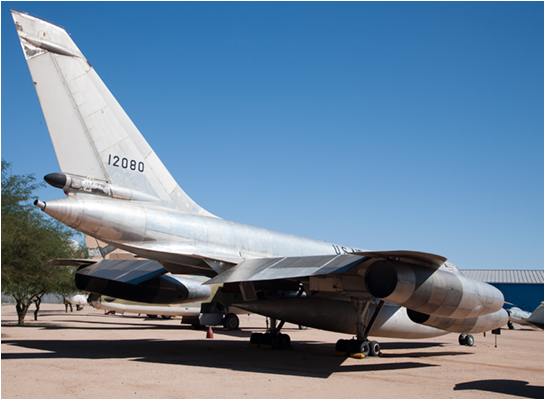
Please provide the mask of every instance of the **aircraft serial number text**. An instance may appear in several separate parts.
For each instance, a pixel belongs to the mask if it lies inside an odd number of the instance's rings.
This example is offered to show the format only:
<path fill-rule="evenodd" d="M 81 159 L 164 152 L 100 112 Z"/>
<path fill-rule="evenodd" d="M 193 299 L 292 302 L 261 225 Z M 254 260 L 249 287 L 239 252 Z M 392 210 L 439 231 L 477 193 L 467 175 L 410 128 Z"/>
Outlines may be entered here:
<path fill-rule="evenodd" d="M 144 162 L 138 162 L 132 159 L 122 158 L 116 155 L 112 155 L 110 154 L 108 158 L 108 165 L 125 169 L 129 169 L 133 171 L 137 171 L 143 173 L 145 168 Z"/>

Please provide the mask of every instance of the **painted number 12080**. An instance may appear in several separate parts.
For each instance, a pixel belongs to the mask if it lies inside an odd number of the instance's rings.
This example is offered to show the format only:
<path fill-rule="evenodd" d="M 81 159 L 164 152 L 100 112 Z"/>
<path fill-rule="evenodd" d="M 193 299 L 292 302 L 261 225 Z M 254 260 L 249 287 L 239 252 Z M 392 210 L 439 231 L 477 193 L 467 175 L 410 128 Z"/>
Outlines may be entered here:
<path fill-rule="evenodd" d="M 129 169 L 133 171 L 144 172 L 145 166 L 143 162 L 138 162 L 132 159 L 122 158 L 116 155 L 112 155 L 110 154 L 108 158 L 108 165 L 125 169 Z"/>

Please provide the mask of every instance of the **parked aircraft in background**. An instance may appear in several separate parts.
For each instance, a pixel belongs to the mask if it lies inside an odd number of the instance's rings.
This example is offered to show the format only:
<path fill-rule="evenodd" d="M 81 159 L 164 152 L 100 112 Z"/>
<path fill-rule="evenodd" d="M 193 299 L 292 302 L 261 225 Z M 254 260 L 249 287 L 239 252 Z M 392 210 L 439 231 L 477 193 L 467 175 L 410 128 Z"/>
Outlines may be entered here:
<path fill-rule="evenodd" d="M 78 311 L 82 310 L 84 306 L 89 305 L 87 301 L 87 295 L 83 294 L 71 294 L 65 297 L 65 301 L 69 303 L 70 305 L 74 305 L 76 306 L 76 310 Z"/>
<path fill-rule="evenodd" d="M 357 335 L 355 340 L 338 340 L 337 351 L 378 355 L 380 345 L 367 337 L 425 338 L 455 332 L 466 334 L 488 331 L 507 324 L 507 313 L 502 308 L 504 300 L 500 291 L 490 285 L 464 277 L 454 265 L 440 255 L 411 251 L 374 251 L 304 238 L 226 221 L 201 208 L 178 185 L 64 29 L 25 14 L 12 11 L 14 20 L 62 172 L 47 175 L 44 180 L 67 193 L 67 198 L 34 203 L 50 216 L 79 231 L 148 260 L 105 260 L 80 268 L 76 275 L 76 285 L 82 290 L 117 298 L 148 303 L 178 304 L 206 300 L 210 293 L 209 285 L 221 284 L 239 292 L 242 298 L 237 307 L 270 317 L 273 322 L 268 334 L 252 334 L 251 342 L 283 347 L 289 344 L 289 336 L 279 333 L 284 322 Z M 204 285 L 196 284 L 172 274 L 203 275 L 212 278 Z"/>
<path fill-rule="evenodd" d="M 524 311 L 517 307 L 513 307 L 507 310 L 507 311 L 509 318 L 508 325 L 509 329 L 514 329 L 513 322 L 523 325 L 530 325 L 527 321 L 528 317 L 529 318 L 531 314 L 532 313 Z"/>
<path fill-rule="evenodd" d="M 541 303 L 533 312 L 527 320 L 527 323 L 536 327 L 543 330 L 544 328 L 544 311 L 543 313 L 544 304 L 542 301 Z"/>

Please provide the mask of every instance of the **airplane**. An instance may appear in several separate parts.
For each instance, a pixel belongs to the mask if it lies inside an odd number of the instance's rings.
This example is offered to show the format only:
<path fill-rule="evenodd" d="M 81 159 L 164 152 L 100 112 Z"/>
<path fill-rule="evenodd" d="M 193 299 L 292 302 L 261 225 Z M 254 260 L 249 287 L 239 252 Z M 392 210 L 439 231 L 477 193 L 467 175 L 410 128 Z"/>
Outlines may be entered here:
<path fill-rule="evenodd" d="M 222 284 L 240 292 L 242 300 L 236 307 L 269 317 L 271 322 L 268 333 L 251 335 L 250 344 L 265 344 L 274 347 L 289 347 L 290 337 L 280 332 L 285 322 L 357 336 L 350 340 L 339 339 L 335 347 L 337 352 L 349 354 L 380 355 L 380 344 L 368 337 L 427 338 L 454 332 L 461 333 L 460 344 L 472 345 L 473 339 L 470 334 L 488 331 L 505 325 L 508 318 L 502 293 L 492 286 L 463 276 L 455 265 L 440 255 L 414 251 L 375 251 L 305 238 L 224 220 L 202 208 L 182 190 L 66 31 L 62 28 L 24 13 L 12 11 L 12 15 L 58 160 L 61 172 L 45 175 L 44 181 L 66 192 L 65 198 L 44 202 L 36 199 L 35 205 L 52 217 L 72 228 L 146 260 L 105 260 L 80 267 L 76 274 L 76 287 L 89 292 L 134 301 L 169 304 L 181 304 L 202 299 L 204 286 Z M 203 275 L 211 279 L 202 284 L 194 285 L 169 274 Z"/>
<path fill-rule="evenodd" d="M 71 294 L 65 297 L 65 301 L 69 303 L 70 305 L 74 305 L 76 306 L 76 310 L 78 311 L 82 310 L 84 306 L 89 305 L 87 301 L 87 296 L 83 294 Z"/>
<path fill-rule="evenodd" d="M 523 325 L 531 325 L 526 320 L 530 317 L 531 313 L 523 310 L 517 307 L 511 307 L 511 308 L 507 310 L 508 315 L 509 317 L 508 324 L 508 328 L 512 330 L 513 329 L 515 329 L 513 322 Z"/>
<path fill-rule="evenodd" d="M 544 302 L 541 302 L 539 306 L 535 309 L 527 320 L 527 323 L 538 328 L 543 330 L 544 328 L 544 319 L 543 314 Z"/>

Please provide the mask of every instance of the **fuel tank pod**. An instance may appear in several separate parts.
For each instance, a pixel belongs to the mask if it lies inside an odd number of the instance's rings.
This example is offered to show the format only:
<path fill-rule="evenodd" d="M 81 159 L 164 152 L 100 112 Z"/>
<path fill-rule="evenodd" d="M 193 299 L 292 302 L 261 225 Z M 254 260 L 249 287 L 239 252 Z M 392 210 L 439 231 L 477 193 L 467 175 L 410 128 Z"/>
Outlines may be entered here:
<path fill-rule="evenodd" d="M 443 269 L 438 269 L 391 260 L 379 260 L 372 264 L 365 273 L 365 281 L 367 289 L 372 295 L 380 299 L 426 314 L 443 317 L 456 318 L 472 318 L 496 312 L 501 309 L 504 303 L 503 294 L 496 288 L 492 286 Z"/>
<path fill-rule="evenodd" d="M 45 176 L 44 179 L 50 185 L 61 189 L 67 193 L 78 193 L 95 195 L 113 198 L 114 199 L 133 201 L 144 201 L 159 202 L 158 198 L 136 190 L 88 178 L 85 178 L 70 174 L 60 173 L 52 173 Z"/>

